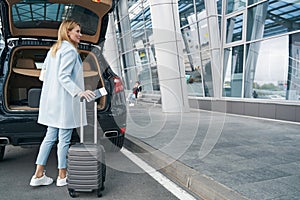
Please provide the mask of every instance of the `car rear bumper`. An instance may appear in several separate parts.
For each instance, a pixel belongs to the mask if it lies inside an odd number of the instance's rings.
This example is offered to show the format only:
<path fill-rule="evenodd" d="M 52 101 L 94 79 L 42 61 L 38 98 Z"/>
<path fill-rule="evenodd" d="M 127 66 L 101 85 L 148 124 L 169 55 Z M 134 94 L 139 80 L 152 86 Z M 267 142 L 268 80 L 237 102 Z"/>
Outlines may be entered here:
<path fill-rule="evenodd" d="M 9 144 L 15 145 L 15 146 L 40 144 L 45 136 L 46 130 L 47 127 L 37 123 L 37 117 L 21 117 L 23 118 L 15 117 L 6 117 L 2 119 L 0 115 L 0 137 L 4 137 L 9 139 Z M 99 135 L 101 139 L 112 137 L 117 137 L 122 136 L 123 138 L 124 132 L 124 128 L 126 128 L 126 112 L 119 115 L 114 115 L 108 112 L 104 113 L 100 113 L 98 116 L 98 120 L 102 130 L 104 131 Z M 78 135 L 75 131 L 71 140 L 77 142 L 78 140 Z"/>

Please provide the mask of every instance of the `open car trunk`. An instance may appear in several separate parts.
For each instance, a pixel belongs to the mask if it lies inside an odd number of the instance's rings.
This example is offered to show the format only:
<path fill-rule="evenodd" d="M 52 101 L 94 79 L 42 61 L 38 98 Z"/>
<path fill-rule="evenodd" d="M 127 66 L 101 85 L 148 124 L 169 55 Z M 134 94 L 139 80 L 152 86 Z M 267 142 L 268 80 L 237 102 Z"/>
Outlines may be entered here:
<path fill-rule="evenodd" d="M 8 76 L 6 80 L 4 92 L 5 102 L 5 106 L 7 111 L 16 112 L 21 112 L 28 111 L 37 112 L 39 108 L 39 100 L 43 82 L 39 80 L 39 76 L 41 71 L 41 68 L 48 51 L 50 47 L 44 46 L 21 46 L 15 48 L 12 53 Z M 95 55 L 91 52 L 84 50 L 80 50 L 79 52 L 83 62 L 84 77 L 85 85 L 85 89 L 93 90 L 104 86 L 103 80 L 101 76 L 101 72 L 99 64 Z M 102 96 L 98 102 L 98 109 L 102 109 L 105 105 L 106 101 L 106 96 Z"/>
<path fill-rule="evenodd" d="M 112 0 L 102 0 L 100 1 L 84 0 L 12 0 L 2 0 L 0 4 L 2 26 L 1 27 L 3 36 L 6 41 L 10 38 L 28 37 L 29 38 L 43 38 L 56 39 L 59 26 L 62 21 L 68 19 L 73 19 L 81 24 L 82 33 L 81 42 L 85 42 L 91 44 L 98 45 L 101 41 L 105 39 L 106 25 L 107 21 L 102 19 L 107 13 L 112 8 Z"/>

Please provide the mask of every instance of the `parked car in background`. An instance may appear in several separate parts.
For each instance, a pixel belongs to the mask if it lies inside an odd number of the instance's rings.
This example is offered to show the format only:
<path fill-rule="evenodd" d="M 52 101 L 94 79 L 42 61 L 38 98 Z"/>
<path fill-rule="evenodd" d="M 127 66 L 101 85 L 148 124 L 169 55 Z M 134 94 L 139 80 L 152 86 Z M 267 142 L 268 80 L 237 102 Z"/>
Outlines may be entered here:
<path fill-rule="evenodd" d="M 83 61 L 83 65 L 86 89 L 92 90 L 102 87 L 106 88 L 108 95 L 101 97 L 98 101 L 98 116 L 100 141 L 104 146 L 107 151 L 118 151 L 123 145 L 126 128 L 126 102 L 123 84 L 121 78 L 114 73 L 102 54 L 101 42 L 105 40 L 108 18 L 108 12 L 110 12 L 113 6 L 113 2 L 108 0 L 102 2 L 70 0 L 66 1 L 48 0 L 1 0 L 1 11 L 2 31 L 4 46 L 0 59 L 0 159 L 2 161 L 6 144 L 11 144 L 16 146 L 25 145 L 40 144 L 46 132 L 46 127 L 36 123 L 39 109 L 39 93 L 42 87 L 42 83 L 39 79 L 40 70 L 47 53 L 50 48 L 56 40 L 58 28 L 62 20 L 69 19 L 74 19 L 80 23 L 82 32 L 81 42 L 79 45 L 79 53 Z M 78 140 L 77 130 L 74 129 L 73 140 Z"/>

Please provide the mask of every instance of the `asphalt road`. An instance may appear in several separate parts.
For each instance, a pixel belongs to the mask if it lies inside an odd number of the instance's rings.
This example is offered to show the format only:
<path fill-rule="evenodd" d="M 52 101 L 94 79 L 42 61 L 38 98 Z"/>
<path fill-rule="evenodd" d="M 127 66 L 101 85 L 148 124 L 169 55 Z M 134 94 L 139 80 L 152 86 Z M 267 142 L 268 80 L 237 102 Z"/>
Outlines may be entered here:
<path fill-rule="evenodd" d="M 52 200 L 72 199 L 69 195 L 66 187 L 58 187 L 54 184 L 35 188 L 29 186 L 29 182 L 34 171 L 35 167 L 34 163 L 38 150 L 37 146 L 23 148 L 21 147 L 7 146 L 4 160 L 0 162 L 0 200 L 31 200 L 35 199 Z M 149 175 L 144 172 L 131 161 L 121 153 L 106 153 L 107 172 L 105 186 L 102 199 L 105 200 L 109 199 L 116 200 L 128 199 L 141 200 L 159 199 L 168 200 L 178 199 L 174 195 L 164 188 Z M 56 148 L 53 148 L 50 155 L 47 165 L 47 175 L 55 179 L 57 176 Z M 91 193 L 79 193 L 79 196 L 75 199 L 93 199 L 97 198 L 96 192 Z"/>

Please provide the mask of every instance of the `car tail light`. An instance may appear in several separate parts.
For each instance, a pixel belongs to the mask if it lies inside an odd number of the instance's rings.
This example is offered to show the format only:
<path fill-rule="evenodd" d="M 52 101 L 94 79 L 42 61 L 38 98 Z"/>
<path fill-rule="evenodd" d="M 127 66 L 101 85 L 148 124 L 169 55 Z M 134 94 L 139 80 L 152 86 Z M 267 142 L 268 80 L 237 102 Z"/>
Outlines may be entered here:
<path fill-rule="evenodd" d="M 121 134 L 125 134 L 126 130 L 126 127 L 122 127 L 121 129 L 120 127 L 120 132 Z"/>
<path fill-rule="evenodd" d="M 120 92 L 124 90 L 124 87 L 122 81 L 119 77 L 115 76 L 114 78 L 113 76 L 114 84 L 114 92 L 116 93 Z"/>

